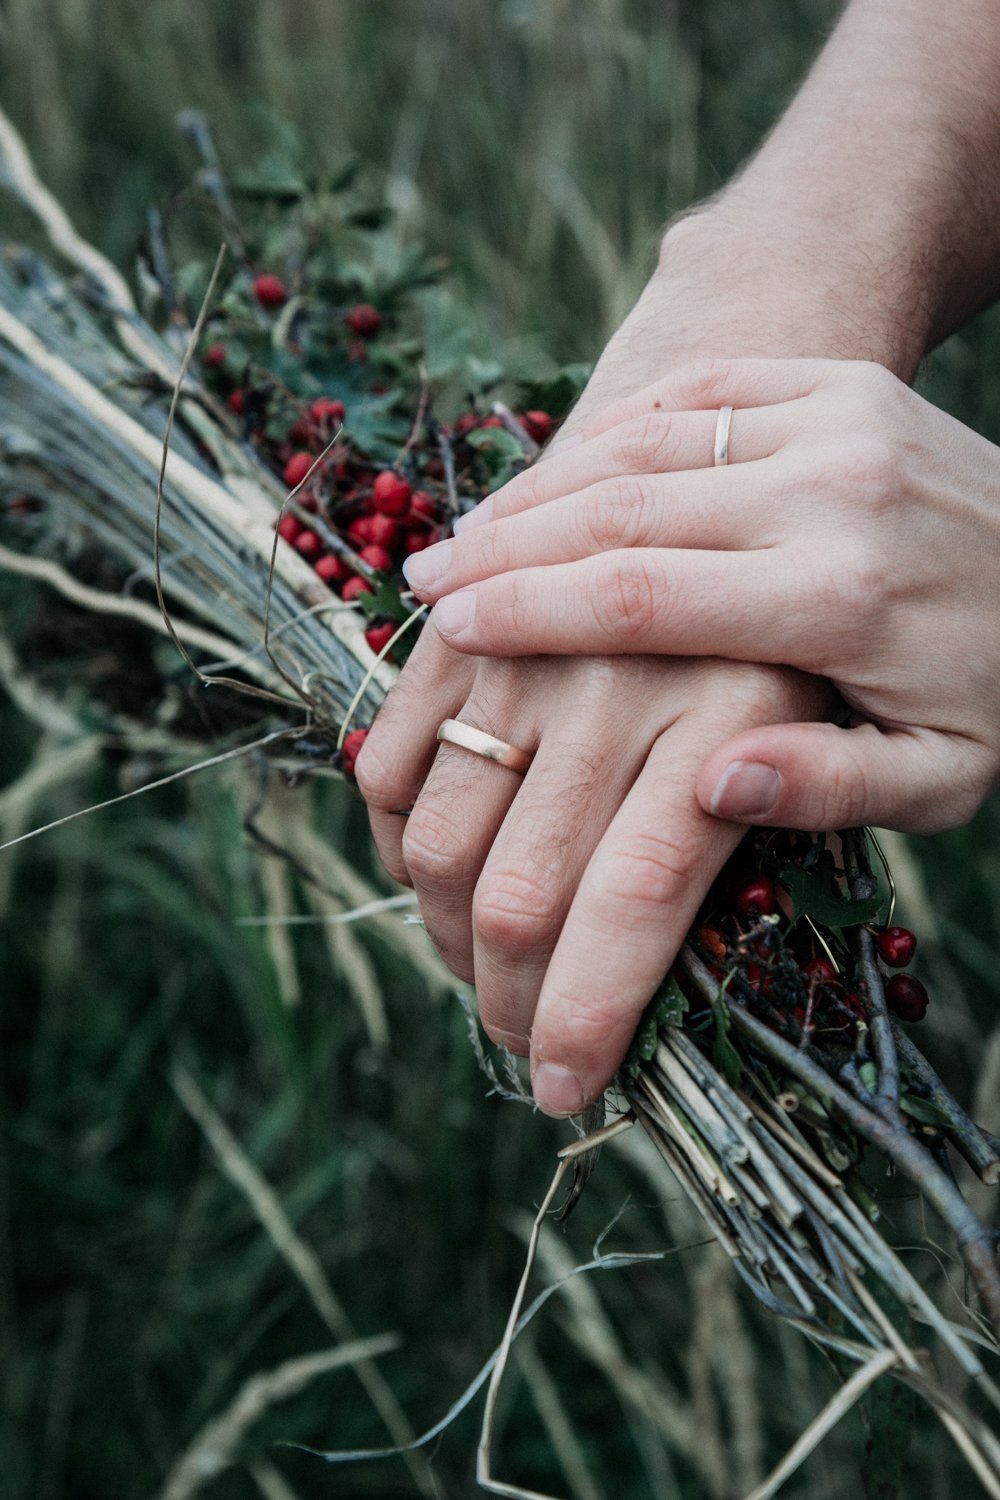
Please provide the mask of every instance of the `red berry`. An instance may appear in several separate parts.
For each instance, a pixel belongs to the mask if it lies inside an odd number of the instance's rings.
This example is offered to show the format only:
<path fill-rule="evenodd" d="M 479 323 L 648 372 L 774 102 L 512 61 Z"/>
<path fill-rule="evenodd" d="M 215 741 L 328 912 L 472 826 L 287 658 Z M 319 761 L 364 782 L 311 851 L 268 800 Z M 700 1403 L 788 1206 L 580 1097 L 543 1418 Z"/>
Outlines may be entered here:
<path fill-rule="evenodd" d="M 361 576 L 355 575 L 346 581 L 341 591 L 341 596 L 345 603 L 353 602 L 360 594 L 373 592 L 369 582 Z"/>
<path fill-rule="evenodd" d="M 377 514 L 365 519 L 369 522 L 367 541 L 387 549 L 391 549 L 398 539 L 398 523 L 389 516 L 382 514 Z"/>
<path fill-rule="evenodd" d="M 345 317 L 345 321 L 349 329 L 360 337 L 365 338 L 372 337 L 379 331 L 382 321 L 381 315 L 375 307 L 370 304 L 360 304 L 350 308 Z"/>
<path fill-rule="evenodd" d="M 274 308 L 282 306 L 288 300 L 288 293 L 284 283 L 277 275 L 270 273 L 262 273 L 254 278 L 252 285 L 253 294 L 258 303 L 264 308 Z"/>
<path fill-rule="evenodd" d="M 312 426 L 308 418 L 304 417 L 299 417 L 288 430 L 287 438 L 288 442 L 299 448 L 311 441 L 313 435 Z"/>
<path fill-rule="evenodd" d="M 275 528 L 280 536 L 290 543 L 294 543 L 303 529 L 301 524 L 295 515 L 285 513 L 277 523 Z"/>
<path fill-rule="evenodd" d="M 312 402 L 309 409 L 312 421 L 318 425 L 328 424 L 331 428 L 338 426 L 343 422 L 346 412 L 345 404 L 341 401 L 325 397 L 319 397 Z"/>
<path fill-rule="evenodd" d="M 376 655 L 380 653 L 396 633 L 399 624 L 389 621 L 371 625 L 365 630 L 365 638 L 370 648 Z"/>
<path fill-rule="evenodd" d="M 412 555 L 429 547 L 435 539 L 426 531 L 409 530 L 406 534 L 404 544 L 404 549 L 407 555 Z"/>
<path fill-rule="evenodd" d="M 395 517 L 404 515 L 410 508 L 412 493 L 410 484 L 393 470 L 383 470 L 375 479 L 372 492 L 374 506 L 381 514 Z"/>
<path fill-rule="evenodd" d="M 375 544 L 371 544 L 361 549 L 359 557 L 372 568 L 381 571 L 390 571 L 392 567 L 392 558 L 388 551 L 382 546 Z"/>
<path fill-rule="evenodd" d="M 348 538 L 361 546 L 371 544 L 373 540 L 371 532 L 372 522 L 376 519 L 372 516 L 361 516 L 354 519 L 349 525 L 347 529 Z"/>
<path fill-rule="evenodd" d="M 735 890 L 733 899 L 736 911 L 742 915 L 749 915 L 755 913 L 762 915 L 773 913 L 776 907 L 776 899 L 774 883 L 767 874 L 759 874 L 747 880 Z"/>
<path fill-rule="evenodd" d="M 223 344 L 217 342 L 210 345 L 204 352 L 202 356 L 202 365 L 207 368 L 218 368 L 224 365 L 226 360 L 226 351 Z"/>
<path fill-rule="evenodd" d="M 521 417 L 521 423 L 536 443 L 543 444 L 553 432 L 554 422 L 550 414 L 542 410 L 534 410 L 523 413 Z"/>
<path fill-rule="evenodd" d="M 342 580 L 348 577 L 349 571 L 342 559 L 334 554 L 328 554 L 319 558 L 315 564 L 315 570 L 317 574 L 324 582 L 331 584 Z"/>
<path fill-rule="evenodd" d="M 357 757 L 364 743 L 368 733 L 367 729 L 359 729 L 350 732 L 345 738 L 341 751 L 341 763 L 344 773 L 349 776 L 353 776 Z"/>
<path fill-rule="evenodd" d="M 902 968 L 910 963 L 915 953 L 917 942 L 915 935 L 908 929 L 898 925 L 881 930 L 876 937 L 876 948 L 884 963 L 891 968 Z"/>
<path fill-rule="evenodd" d="M 889 1009 L 901 1020 L 912 1023 L 921 1021 L 926 1014 L 929 1003 L 929 997 L 923 985 L 911 975 L 899 973 L 892 976 L 888 981 L 885 988 L 886 999 Z"/>
<path fill-rule="evenodd" d="M 485 429 L 502 429 L 504 426 L 503 420 L 497 415 L 493 414 L 483 419 L 480 425 Z"/>
<path fill-rule="evenodd" d="M 459 417 L 454 424 L 454 431 L 455 435 L 460 437 L 465 435 L 479 425 L 480 419 L 478 414 L 474 412 L 468 412 Z"/>
<path fill-rule="evenodd" d="M 412 524 L 425 521 L 436 522 L 439 514 L 438 506 L 433 496 L 424 490 L 418 490 L 411 497 L 410 508 L 407 518 L 407 523 Z"/>
<path fill-rule="evenodd" d="M 294 542 L 295 549 L 305 558 L 311 561 L 318 558 L 323 549 L 323 544 L 318 534 L 311 530 L 303 530 Z"/>
<path fill-rule="evenodd" d="M 837 972 L 832 963 L 825 958 L 817 957 L 809 960 L 802 965 L 802 971 L 813 983 L 818 984 L 836 983 L 838 977 Z"/>
<path fill-rule="evenodd" d="M 228 404 L 231 410 L 238 415 L 243 415 L 245 408 L 245 392 L 241 389 L 237 388 L 232 391 L 228 398 Z"/>
<path fill-rule="evenodd" d="M 296 489 L 305 479 L 314 462 L 313 454 L 303 451 L 293 453 L 284 466 L 283 475 L 284 484 L 290 490 Z"/>

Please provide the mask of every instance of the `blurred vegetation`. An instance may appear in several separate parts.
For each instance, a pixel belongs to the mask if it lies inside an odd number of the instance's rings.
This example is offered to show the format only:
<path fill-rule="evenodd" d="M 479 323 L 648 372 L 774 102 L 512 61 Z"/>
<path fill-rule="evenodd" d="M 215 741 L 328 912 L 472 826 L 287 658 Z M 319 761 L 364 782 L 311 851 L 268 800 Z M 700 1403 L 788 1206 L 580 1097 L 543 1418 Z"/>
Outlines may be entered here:
<path fill-rule="evenodd" d="M 176 1094 L 177 1067 L 208 1097 L 314 1254 L 357 1334 L 397 1333 L 402 1345 L 378 1364 L 416 1431 L 440 1416 L 497 1342 L 523 1257 L 524 1222 L 566 1132 L 486 1093 L 451 986 L 427 963 L 418 971 L 376 927 L 328 942 L 321 930 L 236 927 L 238 917 L 311 908 L 303 885 L 252 847 L 243 823 L 263 789 L 252 767 L 77 822 L 2 856 L 0 1255 L 0 1484 L 11 1500 L 124 1500 L 157 1494 L 178 1455 L 254 1374 L 339 1340 Z M 192 175 L 192 152 L 173 124 L 179 108 L 196 104 L 214 119 L 225 160 L 241 164 L 279 148 L 326 167 L 358 156 L 396 209 L 396 234 L 447 254 L 474 314 L 507 349 L 539 343 L 558 360 L 594 357 L 643 281 L 665 218 L 726 178 L 778 113 L 839 7 L 825 0 L 406 0 L 157 0 L 0 0 L 0 99 L 26 135 L 44 177 L 84 231 L 127 268 L 142 237 L 147 205 L 168 205 Z M 628 1271 L 577 1279 L 547 1307 L 511 1369 L 499 1445 L 501 1474 L 581 1500 L 627 1495 L 728 1497 L 748 1489 L 834 1388 L 823 1362 L 749 1306 L 716 1250 L 701 1248 Z M 1000 1129 L 1000 1028 L 996 1027 L 1000 817 L 989 807 L 969 830 L 893 849 L 906 913 L 924 941 L 923 971 L 936 998 L 929 1027 L 942 1070 L 990 1128 Z M 276 1440 L 330 1447 L 383 1444 L 387 1434 L 354 1373 L 322 1375 L 253 1426 L 225 1473 L 202 1475 L 205 1494 L 226 1497 L 412 1495 L 421 1481 L 398 1460 L 330 1469 Z M 0 838 L 113 793 L 129 770 L 39 727 L 11 684 L 0 702 Z M 606 1155 L 567 1233 L 549 1232 L 541 1268 L 551 1277 L 581 1259 L 626 1201 L 605 1248 L 666 1249 L 700 1237 L 678 1196 L 630 1141 Z M 990 314 L 933 357 L 924 380 L 936 399 L 995 439 L 1000 438 L 996 317 Z M 363 815 L 350 792 L 273 789 L 279 821 L 314 829 L 376 885 Z M 785 1491 L 817 1500 L 858 1492 L 863 1426 L 852 1417 Z M 935 1431 L 920 1430 L 902 1493 L 966 1496 L 972 1481 Z M 466 1412 L 431 1452 L 437 1494 L 471 1495 L 476 1416 Z"/>

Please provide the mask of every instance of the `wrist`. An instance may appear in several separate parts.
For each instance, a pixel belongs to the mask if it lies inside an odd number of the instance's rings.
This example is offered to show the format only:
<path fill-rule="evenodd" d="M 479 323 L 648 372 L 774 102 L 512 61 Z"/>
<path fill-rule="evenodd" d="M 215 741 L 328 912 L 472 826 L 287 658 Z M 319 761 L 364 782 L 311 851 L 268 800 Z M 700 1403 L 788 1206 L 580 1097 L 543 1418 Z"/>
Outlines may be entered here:
<path fill-rule="evenodd" d="M 657 265 L 641 301 L 662 324 L 664 336 L 683 358 L 705 356 L 815 357 L 874 360 L 907 381 L 912 380 L 930 339 L 931 318 L 925 307 L 918 268 L 887 264 L 874 267 L 870 247 L 856 241 L 852 222 L 788 214 L 779 186 L 767 190 L 758 182 L 750 193 L 738 181 L 722 195 L 673 223 L 662 239 Z"/>

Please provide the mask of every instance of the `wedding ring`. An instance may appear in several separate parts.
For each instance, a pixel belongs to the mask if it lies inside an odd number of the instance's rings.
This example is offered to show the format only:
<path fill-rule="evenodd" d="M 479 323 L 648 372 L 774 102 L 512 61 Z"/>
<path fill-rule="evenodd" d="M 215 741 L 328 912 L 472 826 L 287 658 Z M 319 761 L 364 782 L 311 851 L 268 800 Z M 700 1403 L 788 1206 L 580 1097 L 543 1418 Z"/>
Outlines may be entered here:
<path fill-rule="evenodd" d="M 714 449 L 714 466 L 725 466 L 728 462 L 729 435 L 733 409 L 729 404 L 720 408 L 716 426 Z"/>
<path fill-rule="evenodd" d="M 443 720 L 437 732 L 437 739 L 463 748 L 523 775 L 532 763 L 533 755 L 485 732 L 455 719 Z"/>

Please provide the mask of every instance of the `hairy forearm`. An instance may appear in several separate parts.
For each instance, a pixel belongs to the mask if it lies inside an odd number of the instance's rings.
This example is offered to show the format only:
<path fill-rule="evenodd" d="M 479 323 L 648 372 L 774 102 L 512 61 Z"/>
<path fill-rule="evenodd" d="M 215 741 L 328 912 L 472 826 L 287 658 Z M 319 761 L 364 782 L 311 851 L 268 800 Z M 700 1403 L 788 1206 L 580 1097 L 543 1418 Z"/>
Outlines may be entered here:
<path fill-rule="evenodd" d="M 877 359 L 909 380 L 923 352 L 1000 293 L 1000 7 L 992 0 L 853 0 L 790 107 L 748 165 L 716 199 L 667 232 L 655 281 L 668 299 L 670 282 L 685 304 L 667 319 L 678 324 L 671 335 L 705 354 L 808 354 Z"/>

